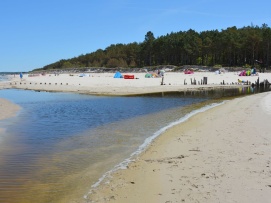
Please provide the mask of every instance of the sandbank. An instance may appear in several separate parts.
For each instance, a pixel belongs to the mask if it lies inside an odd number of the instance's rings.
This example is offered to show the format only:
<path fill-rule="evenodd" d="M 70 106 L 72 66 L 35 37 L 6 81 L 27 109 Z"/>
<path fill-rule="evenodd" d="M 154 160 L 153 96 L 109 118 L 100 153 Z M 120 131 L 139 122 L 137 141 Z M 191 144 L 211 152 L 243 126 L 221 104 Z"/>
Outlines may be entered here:
<path fill-rule="evenodd" d="M 0 98 L 0 120 L 6 119 L 16 115 L 16 114 L 20 108 L 18 105 L 14 104 L 7 100 L 2 98 Z"/>
<path fill-rule="evenodd" d="M 20 108 L 18 105 L 14 104 L 11 102 L 5 99 L 1 98 L 0 99 L 0 121 L 6 119 L 7 119 L 16 115 L 17 111 L 18 112 Z M 0 136 L 4 131 L 4 129 L 2 128 L 0 128 Z"/>
<path fill-rule="evenodd" d="M 271 139 L 270 135 L 271 127 L 269 124 L 271 117 L 271 93 L 267 92 L 226 101 L 225 104 L 215 107 L 192 117 L 185 122 L 177 125 L 169 129 L 152 143 L 145 152 L 140 155 L 137 160 L 129 165 L 127 169 L 117 171 L 107 180 L 91 191 L 86 200 L 92 202 L 114 202 L 123 203 L 129 202 L 133 203 L 142 202 L 202 202 L 270 202 L 271 186 Z"/>
<path fill-rule="evenodd" d="M 162 92 L 185 91 L 200 89 L 227 88 L 243 86 L 245 85 L 242 81 L 251 83 L 255 83 L 258 78 L 262 81 L 266 79 L 271 82 L 271 73 L 259 73 L 259 76 L 238 76 L 238 72 L 226 72 L 222 74 L 217 74 L 213 72 L 196 72 L 190 75 L 182 72 L 165 72 L 164 78 L 159 77 L 155 78 L 145 78 L 145 73 L 126 73 L 134 75 L 135 79 L 114 78 L 115 73 L 92 73 L 86 74 L 82 77 L 78 74 L 48 74 L 44 75 L 38 74 L 33 75 L 28 74 L 24 75 L 22 79 L 18 75 L 11 77 L 10 82 L 0 83 L 0 88 L 9 88 L 26 89 L 40 91 L 49 91 L 72 92 L 99 95 L 132 95 L 154 93 Z M 202 85 L 203 77 L 207 77 L 207 85 Z M 197 85 L 191 85 L 191 82 L 195 80 Z"/>

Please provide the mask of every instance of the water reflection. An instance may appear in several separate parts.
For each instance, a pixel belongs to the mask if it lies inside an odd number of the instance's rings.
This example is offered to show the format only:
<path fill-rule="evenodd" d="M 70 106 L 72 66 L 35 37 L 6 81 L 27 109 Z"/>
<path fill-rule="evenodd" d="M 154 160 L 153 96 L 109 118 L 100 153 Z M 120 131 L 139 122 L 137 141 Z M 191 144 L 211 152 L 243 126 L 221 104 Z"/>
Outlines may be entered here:
<path fill-rule="evenodd" d="M 205 105 L 213 99 L 224 99 L 230 97 L 257 93 L 260 89 L 252 89 L 248 87 L 219 90 L 215 89 L 196 91 L 176 92 L 134 97 L 97 97 L 86 95 L 58 93 L 39 92 L 16 90 L 1 90 L 0 95 L 24 107 L 17 117 L 4 122 L 0 125 L 6 128 L 4 139 L 0 140 L 0 202 L 68 202 L 80 200 L 88 192 L 90 187 L 102 174 L 127 157 L 142 143 L 144 139 L 150 136 L 159 129 L 180 118 L 195 109 Z"/>
<path fill-rule="evenodd" d="M 174 109 L 181 109 L 186 106 L 206 100 L 202 98 L 170 98 L 148 97 L 97 97 L 85 95 L 74 94 L 39 92 L 16 90 L 4 90 L 0 92 L 1 96 L 15 102 L 23 107 L 18 116 L 2 125 L 6 128 L 5 139 L 0 142 L 0 188 L 7 188 L 0 191 L 0 202 L 36 202 L 66 202 L 66 197 L 73 198 L 78 194 L 77 198 L 82 198 L 91 186 L 103 173 L 128 156 L 149 136 L 158 129 L 166 125 L 181 116 L 181 112 Z"/>
<path fill-rule="evenodd" d="M 197 98 L 216 99 L 230 97 L 236 97 L 248 95 L 258 93 L 269 91 L 271 90 L 269 86 L 264 87 L 262 86 L 258 87 L 254 86 L 254 87 L 250 86 L 230 87 L 226 86 L 228 87 L 222 87 L 216 88 L 218 87 L 213 87 L 201 89 L 191 89 L 179 91 L 165 92 L 147 94 L 138 96 L 146 96 L 151 97 L 149 96 L 158 97 L 174 97 L 193 98 Z"/>

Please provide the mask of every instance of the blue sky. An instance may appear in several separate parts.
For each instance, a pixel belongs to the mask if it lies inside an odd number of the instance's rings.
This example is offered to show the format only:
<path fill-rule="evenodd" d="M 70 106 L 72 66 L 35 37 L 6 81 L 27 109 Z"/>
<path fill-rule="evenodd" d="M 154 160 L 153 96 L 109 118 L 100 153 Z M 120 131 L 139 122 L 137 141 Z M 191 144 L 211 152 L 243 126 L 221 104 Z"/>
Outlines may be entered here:
<path fill-rule="evenodd" d="M 62 59 L 69 59 L 84 54 L 93 52 L 99 49 L 103 49 L 112 44 L 122 43 L 143 42 L 146 33 L 151 30 L 156 38 L 171 32 L 185 31 L 192 29 L 198 32 L 217 29 L 220 31 L 229 27 L 236 26 L 238 29 L 245 26 L 256 25 L 260 26 L 265 23 L 271 26 L 271 0 L 259 0 L 257 1 L 247 0 L 143 0 L 29 0 L 0 0 L 0 72 L 7 71 L 28 71 L 39 68 Z"/>

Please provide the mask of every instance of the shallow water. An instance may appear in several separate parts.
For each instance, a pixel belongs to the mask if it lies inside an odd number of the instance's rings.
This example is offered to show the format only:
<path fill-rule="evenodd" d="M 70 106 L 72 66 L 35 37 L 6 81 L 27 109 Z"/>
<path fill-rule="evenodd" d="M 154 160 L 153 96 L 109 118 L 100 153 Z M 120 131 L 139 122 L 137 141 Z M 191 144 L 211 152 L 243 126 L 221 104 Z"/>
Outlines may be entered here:
<path fill-rule="evenodd" d="M 142 144 L 145 139 L 164 126 L 186 114 L 184 107 L 206 100 L 201 98 L 162 97 L 100 97 L 76 94 L 40 92 L 17 90 L 0 90 L 0 96 L 10 100 L 23 107 L 16 118 L 9 119 L 0 123 L 0 127 L 6 129 L 0 144 L 0 202 L 68 202 L 72 199 L 79 199 L 83 201 L 83 197 L 94 183 L 106 172 L 129 156 Z"/>

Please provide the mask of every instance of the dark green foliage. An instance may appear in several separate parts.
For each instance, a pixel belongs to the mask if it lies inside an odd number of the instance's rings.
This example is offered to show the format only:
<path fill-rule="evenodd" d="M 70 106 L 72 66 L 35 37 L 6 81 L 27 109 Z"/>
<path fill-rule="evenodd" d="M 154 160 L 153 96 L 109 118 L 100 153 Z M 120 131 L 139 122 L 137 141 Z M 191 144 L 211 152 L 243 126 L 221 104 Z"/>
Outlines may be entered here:
<path fill-rule="evenodd" d="M 250 65 L 253 66 L 256 60 L 262 61 L 266 68 L 270 68 L 271 56 L 271 30 L 266 23 L 260 27 L 252 25 L 238 29 L 234 26 L 220 31 L 217 30 L 205 31 L 199 33 L 191 29 L 185 32 L 180 31 L 155 38 L 153 33 L 150 30 L 145 36 L 143 43 L 117 44 L 112 44 L 104 50 L 100 49 L 92 53 L 65 60 L 61 60 L 43 67 L 43 70 L 54 69 L 80 68 L 89 67 L 103 67 L 114 68 L 121 67 L 126 68 L 165 65 L 172 65 L 176 66 L 189 65 L 212 66 L 219 65 L 231 67 Z"/>

